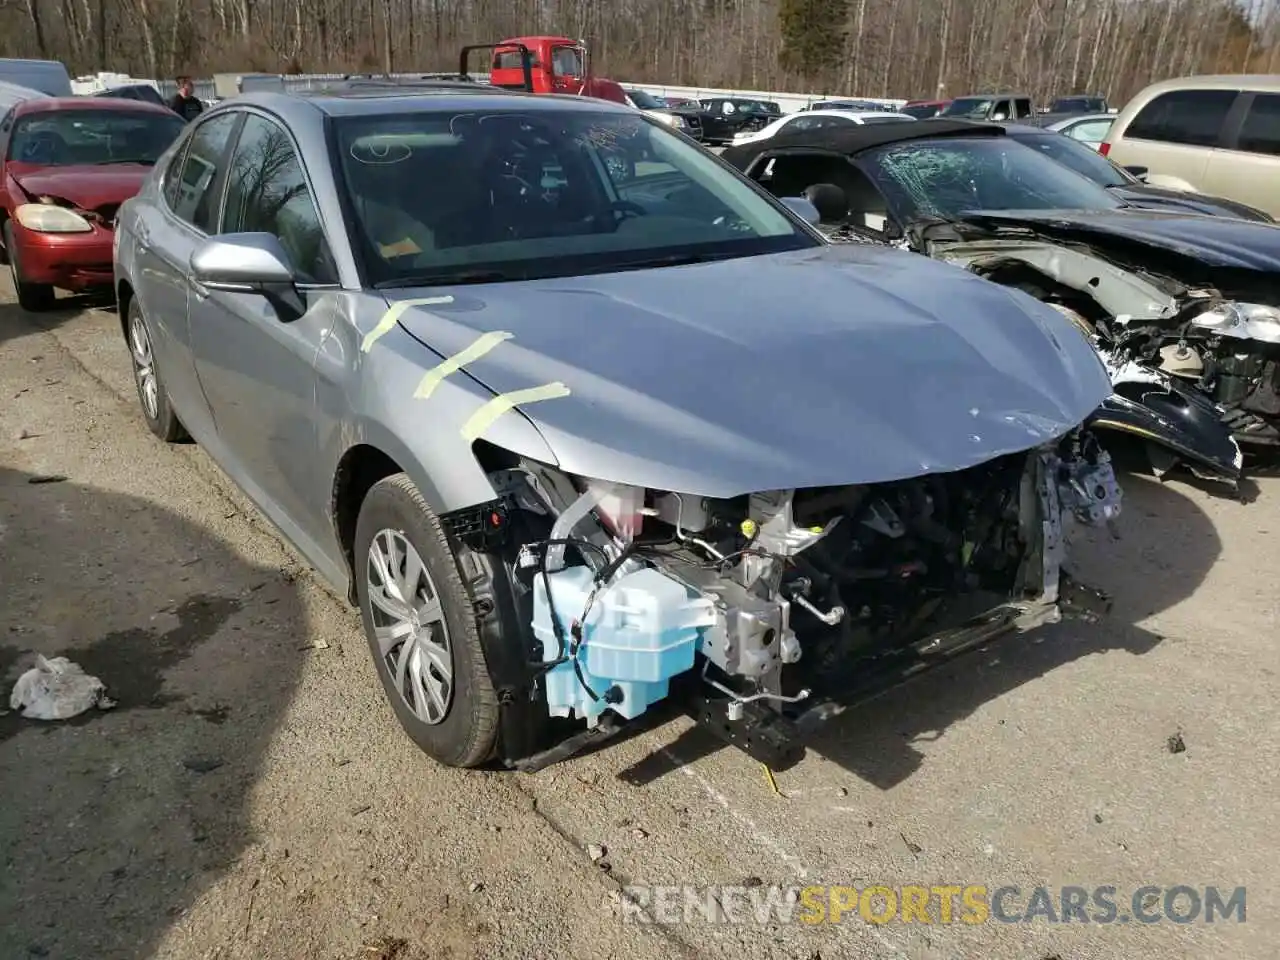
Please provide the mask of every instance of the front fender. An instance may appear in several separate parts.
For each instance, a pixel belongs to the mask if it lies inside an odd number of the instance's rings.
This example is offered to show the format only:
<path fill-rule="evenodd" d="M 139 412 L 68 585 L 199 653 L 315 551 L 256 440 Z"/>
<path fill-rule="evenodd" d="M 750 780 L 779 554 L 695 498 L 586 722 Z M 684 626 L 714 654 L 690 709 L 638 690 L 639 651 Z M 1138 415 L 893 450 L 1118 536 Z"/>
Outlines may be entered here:
<path fill-rule="evenodd" d="M 433 511 L 440 514 L 492 500 L 496 494 L 462 427 L 472 415 L 496 395 L 463 371 L 456 371 L 437 383 L 426 398 L 415 395 L 426 373 L 446 358 L 428 349 L 398 326 L 384 334 L 363 357 L 352 406 L 360 412 L 352 424 L 347 448 L 362 443 L 377 448 L 397 462 L 412 479 Z M 517 408 L 496 419 L 483 435 L 486 443 L 555 467 L 557 461 L 538 429 Z"/>

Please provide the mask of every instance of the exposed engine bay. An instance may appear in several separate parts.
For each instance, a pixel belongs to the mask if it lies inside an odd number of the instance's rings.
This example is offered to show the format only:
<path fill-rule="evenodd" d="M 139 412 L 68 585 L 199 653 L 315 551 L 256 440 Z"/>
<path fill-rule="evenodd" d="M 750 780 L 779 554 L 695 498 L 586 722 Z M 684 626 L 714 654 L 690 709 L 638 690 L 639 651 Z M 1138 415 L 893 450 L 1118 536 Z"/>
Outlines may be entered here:
<path fill-rule="evenodd" d="M 779 719 L 829 710 L 845 683 L 880 657 L 958 626 L 978 624 L 982 640 L 1006 629 L 1026 629 L 1059 619 L 1059 588 L 1066 555 L 1064 520 L 1108 526 L 1120 512 L 1121 494 L 1108 456 L 1089 431 L 1079 428 L 1051 445 L 1002 457 L 968 469 L 873 485 L 774 491 L 721 500 L 577 478 L 530 460 L 490 475 L 510 509 L 540 517 L 546 538 L 520 544 L 514 579 L 529 596 L 531 649 L 542 653 L 529 666 L 550 715 L 586 721 L 587 728 L 634 719 L 673 692 L 672 681 L 691 681 L 697 695 L 719 707 L 720 735 L 742 744 L 733 730 L 763 712 Z"/>

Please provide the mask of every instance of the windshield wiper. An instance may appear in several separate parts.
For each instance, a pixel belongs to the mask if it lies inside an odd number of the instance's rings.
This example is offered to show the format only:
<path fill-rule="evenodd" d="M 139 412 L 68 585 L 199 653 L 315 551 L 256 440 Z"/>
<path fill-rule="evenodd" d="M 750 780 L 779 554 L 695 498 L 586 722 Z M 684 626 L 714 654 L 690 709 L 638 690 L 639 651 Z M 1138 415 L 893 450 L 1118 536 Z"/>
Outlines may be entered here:
<path fill-rule="evenodd" d="M 625 262 L 620 264 L 611 266 L 609 270 L 633 270 L 705 263 L 734 258 L 739 254 L 676 254 L 667 256 Z"/>
<path fill-rule="evenodd" d="M 137 164 L 138 165 L 152 166 L 157 162 L 153 159 L 139 158 L 125 158 L 121 159 L 112 159 L 99 161 L 93 165 Z"/>
<path fill-rule="evenodd" d="M 453 272 L 443 271 L 399 277 L 375 283 L 373 289 L 383 289 L 412 286 L 459 285 L 491 283 L 522 279 L 496 270 L 460 270 Z"/>

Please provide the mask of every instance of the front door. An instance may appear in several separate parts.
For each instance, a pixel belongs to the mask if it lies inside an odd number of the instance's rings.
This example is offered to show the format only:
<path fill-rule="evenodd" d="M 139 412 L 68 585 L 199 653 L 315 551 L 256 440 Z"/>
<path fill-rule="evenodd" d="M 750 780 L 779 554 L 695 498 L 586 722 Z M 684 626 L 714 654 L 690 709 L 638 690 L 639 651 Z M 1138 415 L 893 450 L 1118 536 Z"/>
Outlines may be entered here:
<path fill-rule="evenodd" d="M 295 143 L 287 131 L 274 120 L 252 111 L 247 117 L 232 155 L 220 233 L 265 232 L 276 236 L 288 254 L 308 307 L 300 317 L 281 313 L 261 294 L 196 289 L 191 300 L 191 325 L 196 344 L 197 367 L 217 423 L 220 438 L 242 474 L 245 488 L 290 536 L 315 543 L 331 533 L 326 513 L 332 477 L 320 476 L 316 419 L 316 355 L 333 322 L 333 298 L 324 288 L 336 288 L 336 271 Z"/>

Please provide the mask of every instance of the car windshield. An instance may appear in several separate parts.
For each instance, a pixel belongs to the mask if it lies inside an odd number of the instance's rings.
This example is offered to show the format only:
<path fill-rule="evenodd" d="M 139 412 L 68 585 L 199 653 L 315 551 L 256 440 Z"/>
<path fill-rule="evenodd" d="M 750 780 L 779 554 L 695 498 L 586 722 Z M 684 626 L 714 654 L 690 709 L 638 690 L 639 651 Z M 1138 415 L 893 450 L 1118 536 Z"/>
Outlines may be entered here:
<path fill-rule="evenodd" d="M 6 158 L 14 161 L 49 166 L 94 165 L 116 163 L 153 164 L 184 129 L 184 121 L 175 114 L 137 110 L 104 110 L 74 109 L 24 115 L 15 122 Z"/>
<path fill-rule="evenodd" d="M 638 108 L 643 109 L 666 109 L 665 103 L 658 98 L 642 90 L 632 90 L 627 93 Z"/>
<path fill-rule="evenodd" d="M 137 100 L 163 106 L 165 102 L 163 98 L 155 88 L 147 84 L 138 84 L 110 88 L 95 95 L 98 96 L 112 98 Z"/>
<path fill-rule="evenodd" d="M 350 234 L 363 262 L 368 284 L 380 287 L 566 276 L 772 253 L 820 244 L 777 204 L 706 151 L 641 114 L 541 109 L 527 113 L 508 111 L 455 113 L 433 112 L 336 119 L 333 134 L 343 191 L 351 206 Z"/>
<path fill-rule="evenodd" d="M 1093 181 L 1103 187 L 1130 186 L 1135 180 L 1123 172 L 1110 161 L 1091 148 L 1062 134 L 1052 133 L 1047 135 L 1035 135 L 1019 138 L 1021 142 Z"/>
<path fill-rule="evenodd" d="M 900 112 L 918 119 L 926 119 L 931 118 L 938 114 L 940 108 L 935 104 L 925 104 L 921 105 L 910 105 L 900 108 Z"/>
<path fill-rule="evenodd" d="M 989 112 L 994 102 L 992 98 L 986 98 L 971 97 L 955 99 L 940 112 L 939 116 L 979 117 L 984 116 Z"/>
<path fill-rule="evenodd" d="M 1012 210 L 1110 210 L 1125 206 L 1102 187 L 1016 140 L 1004 136 L 985 138 L 942 138 L 905 142 L 875 148 L 860 155 L 859 164 L 882 190 L 901 224 L 922 218 L 961 219 L 965 212 Z"/>

